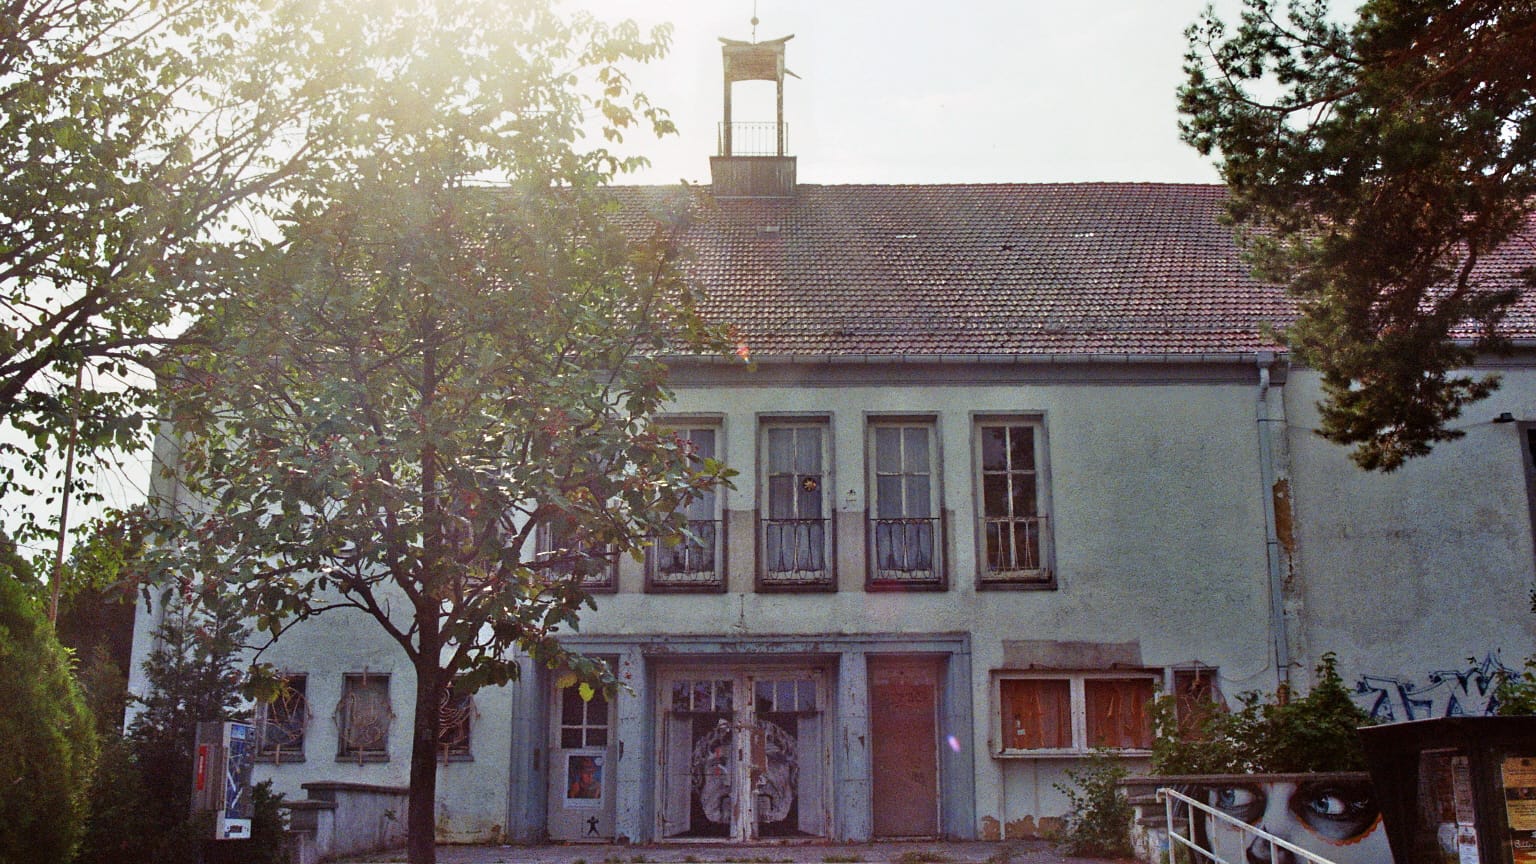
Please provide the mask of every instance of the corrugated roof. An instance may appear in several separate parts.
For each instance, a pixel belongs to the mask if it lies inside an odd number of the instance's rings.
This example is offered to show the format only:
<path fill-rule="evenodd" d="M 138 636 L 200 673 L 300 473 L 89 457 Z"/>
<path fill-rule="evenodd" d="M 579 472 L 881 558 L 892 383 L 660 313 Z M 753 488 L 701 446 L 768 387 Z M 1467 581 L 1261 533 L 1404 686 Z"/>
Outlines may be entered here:
<path fill-rule="evenodd" d="M 687 230 L 694 274 L 707 292 L 706 315 L 732 323 L 755 355 L 1194 355 L 1277 350 L 1265 327 L 1289 322 L 1296 307 L 1281 288 L 1253 280 L 1242 263 L 1230 229 L 1218 222 L 1226 190 L 1216 185 L 1141 183 L 1080 183 L 1076 184 L 800 185 L 792 199 L 721 199 Z M 636 226 L 678 191 L 662 187 L 615 187 L 624 216 Z M 1505 280 L 1536 261 L 1536 246 L 1526 237 L 1479 270 Z M 1527 301 L 1509 319 L 1515 335 L 1536 335 L 1536 302 Z"/>

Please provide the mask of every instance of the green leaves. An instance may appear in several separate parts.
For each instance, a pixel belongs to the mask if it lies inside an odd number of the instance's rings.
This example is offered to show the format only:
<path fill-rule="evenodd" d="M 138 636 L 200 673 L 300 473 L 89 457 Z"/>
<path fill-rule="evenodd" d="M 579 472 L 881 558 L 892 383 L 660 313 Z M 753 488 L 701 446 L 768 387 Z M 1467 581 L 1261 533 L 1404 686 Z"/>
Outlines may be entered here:
<path fill-rule="evenodd" d="M 1183 138 L 1205 154 L 1214 154 L 1231 192 L 1229 207 L 1257 276 L 1286 284 L 1301 302 L 1302 315 L 1283 335 L 1297 359 L 1323 373 L 1322 435 L 1356 448 L 1352 458 L 1364 468 L 1389 471 L 1462 433 L 1449 425 L 1466 405 L 1490 394 L 1498 379 L 1460 373 L 1481 352 L 1502 348 L 1496 329 L 1519 292 L 1536 284 L 1536 273 L 1504 274 L 1485 263 L 1526 221 L 1536 206 L 1536 101 L 1531 85 L 1536 59 L 1526 48 L 1536 24 L 1536 7 L 1479 0 L 1445 0 L 1433 3 L 1366 2 L 1352 28 L 1331 19 L 1327 3 L 1248 1 L 1234 32 L 1209 13 L 1187 31 L 1186 83 L 1179 91 Z"/>
<path fill-rule="evenodd" d="M 1241 706 L 1237 711 L 1209 710 L 1181 726 L 1175 713 L 1176 701 L 1172 695 L 1160 696 L 1153 704 L 1154 733 L 1152 772 L 1166 774 L 1275 773 L 1365 770 L 1364 754 L 1355 730 L 1372 722 L 1367 714 L 1354 704 L 1336 669 L 1336 657 L 1330 652 L 1324 654 L 1315 670 L 1316 682 L 1303 698 L 1284 690 L 1266 697 L 1252 691 L 1237 697 Z"/>
<path fill-rule="evenodd" d="M 683 277 L 670 216 L 650 232 L 620 230 L 603 189 L 618 161 L 605 149 L 578 149 L 579 131 L 593 121 L 616 131 L 665 116 L 630 88 L 623 66 L 658 55 L 661 39 L 582 18 L 561 22 L 544 3 L 488 0 L 311 0 L 303 17 L 284 5 L 273 20 L 329 76 L 311 119 L 316 171 L 280 217 L 281 238 L 245 246 L 189 341 L 173 350 L 165 367 L 167 409 L 177 422 L 177 477 L 191 493 L 181 526 L 154 553 L 163 572 L 214 577 L 236 594 L 257 628 L 275 638 L 296 623 L 344 608 L 368 614 L 428 684 L 418 695 L 417 717 L 437 717 L 437 690 L 453 681 L 470 688 L 514 680 L 519 653 L 572 675 L 588 695 L 615 684 L 605 665 L 569 655 L 559 642 L 591 602 L 583 577 L 682 529 L 678 510 L 728 476 L 722 464 L 698 458 L 650 424 L 669 398 L 662 352 L 723 351 L 724 334 L 697 318 L 695 290 Z M 437 738 L 433 729 L 414 740 L 412 794 L 432 800 Z M 411 833 L 430 847 L 432 807 L 412 807 Z"/>

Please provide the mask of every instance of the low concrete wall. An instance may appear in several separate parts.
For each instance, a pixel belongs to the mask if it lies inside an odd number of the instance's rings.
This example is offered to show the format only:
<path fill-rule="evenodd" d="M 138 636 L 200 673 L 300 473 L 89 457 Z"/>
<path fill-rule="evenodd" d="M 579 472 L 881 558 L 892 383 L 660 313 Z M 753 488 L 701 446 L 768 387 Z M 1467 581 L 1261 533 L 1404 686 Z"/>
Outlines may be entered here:
<path fill-rule="evenodd" d="M 409 789 L 405 787 L 322 781 L 302 784 L 308 798 L 284 803 L 290 814 L 290 849 L 296 864 L 311 864 L 336 858 L 402 847 L 406 840 L 405 814 Z"/>

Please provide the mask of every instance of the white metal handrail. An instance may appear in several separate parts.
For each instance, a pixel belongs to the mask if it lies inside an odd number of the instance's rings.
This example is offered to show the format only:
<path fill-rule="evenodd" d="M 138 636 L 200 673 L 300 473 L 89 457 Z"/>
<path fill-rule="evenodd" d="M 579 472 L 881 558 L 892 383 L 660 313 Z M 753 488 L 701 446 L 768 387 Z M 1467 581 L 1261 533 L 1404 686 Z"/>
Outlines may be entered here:
<path fill-rule="evenodd" d="M 1269 843 L 1270 864 L 1279 864 L 1279 850 L 1284 849 L 1301 860 L 1313 864 L 1334 864 L 1330 860 L 1267 832 L 1262 829 L 1237 819 L 1201 801 L 1196 800 L 1171 788 L 1164 787 L 1157 790 L 1157 798 L 1164 802 L 1169 841 L 1180 845 L 1216 864 L 1243 864 L 1243 862 L 1229 862 L 1219 856 L 1212 850 L 1200 846 L 1194 839 L 1194 818 L 1186 819 L 1185 823 L 1189 836 L 1180 835 L 1177 831 L 1175 817 L 1176 803 L 1183 803 L 1190 808 L 1189 812 L 1200 810 L 1209 817 L 1228 824 L 1249 835 L 1265 840 Z M 1245 841 L 1240 848 L 1246 849 L 1252 841 Z M 1172 849 L 1170 845 L 1170 861 Z"/>

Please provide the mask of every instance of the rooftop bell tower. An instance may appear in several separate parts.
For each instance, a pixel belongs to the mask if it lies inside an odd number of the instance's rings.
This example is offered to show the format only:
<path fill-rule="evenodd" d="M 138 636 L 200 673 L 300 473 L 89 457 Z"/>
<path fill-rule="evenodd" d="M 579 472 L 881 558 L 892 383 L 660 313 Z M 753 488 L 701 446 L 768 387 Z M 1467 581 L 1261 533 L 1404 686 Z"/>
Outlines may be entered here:
<path fill-rule="evenodd" d="M 723 116 L 718 135 L 718 155 L 711 158 L 712 192 L 717 197 L 788 197 L 793 195 L 796 179 L 796 158 L 787 154 L 788 132 L 784 117 L 784 76 L 795 74 L 785 69 L 785 48 L 792 35 L 763 42 L 747 42 L 721 37 L 724 75 Z M 774 121 L 737 122 L 732 117 L 732 90 L 737 81 L 772 80 L 776 85 L 776 117 Z"/>

